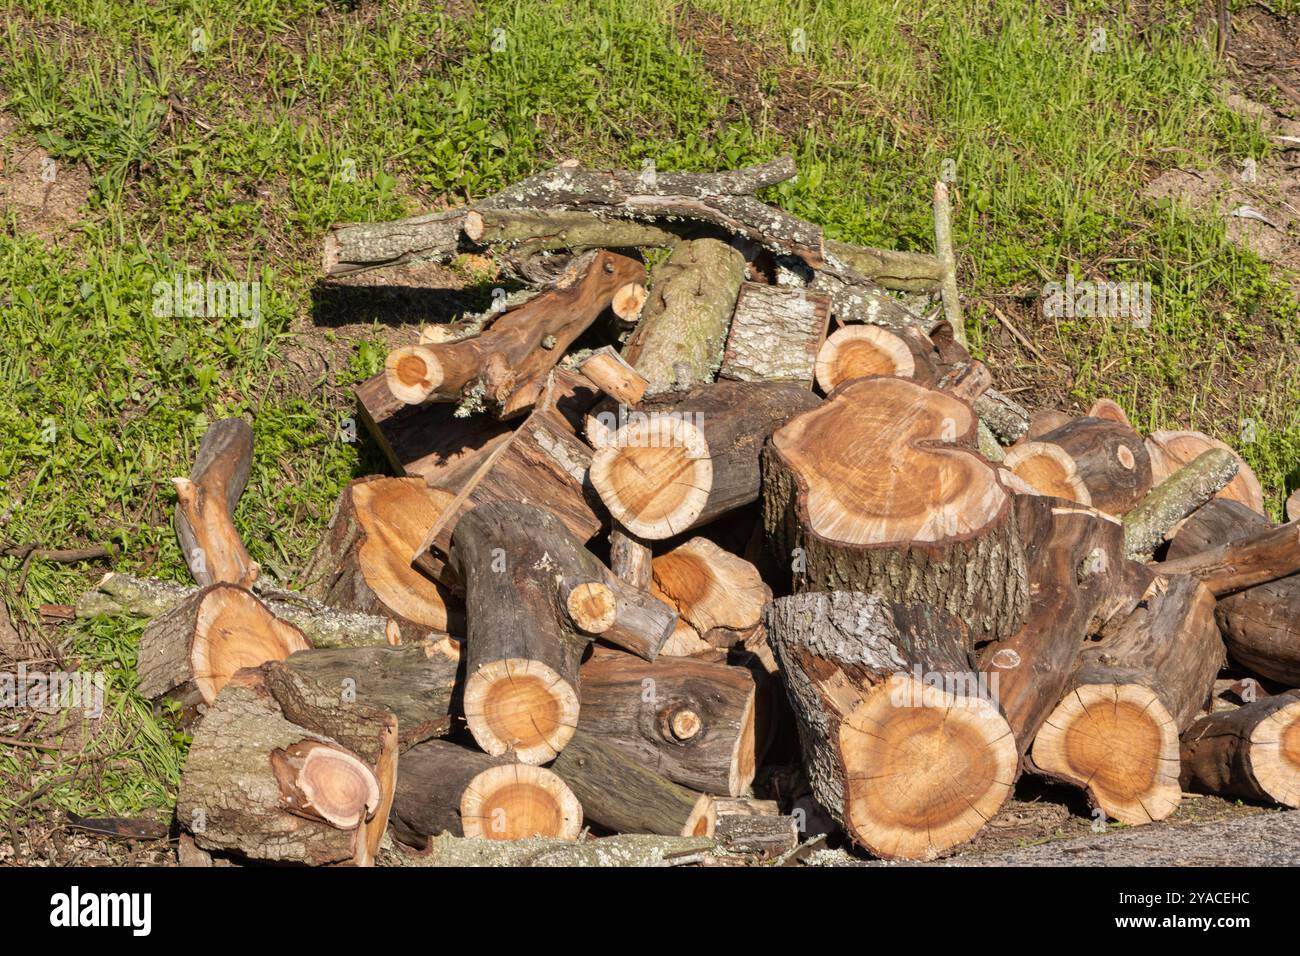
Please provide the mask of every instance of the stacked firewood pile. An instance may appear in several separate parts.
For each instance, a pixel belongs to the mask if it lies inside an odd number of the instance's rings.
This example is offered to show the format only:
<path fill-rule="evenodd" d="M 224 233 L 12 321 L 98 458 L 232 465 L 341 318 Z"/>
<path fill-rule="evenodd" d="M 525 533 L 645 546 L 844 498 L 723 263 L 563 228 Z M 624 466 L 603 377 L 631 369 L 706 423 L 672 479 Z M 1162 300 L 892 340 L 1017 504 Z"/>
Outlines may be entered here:
<path fill-rule="evenodd" d="M 965 349 L 947 241 L 947 191 L 936 189 L 936 256 L 839 244 L 754 194 L 795 174 L 788 159 L 764 166 L 710 175 L 602 173 L 565 163 L 478 204 L 394 223 L 334 227 L 326 240 L 325 271 L 330 277 L 405 261 L 487 256 L 523 286 L 482 315 L 423 334 L 356 391 L 365 422 L 399 477 L 361 477 L 345 489 L 328 531 L 293 592 L 261 580 L 230 519 L 248 474 L 252 431 L 240 420 L 212 425 L 189 479 L 177 479 L 177 530 L 198 589 L 109 574 L 79 612 L 149 614 L 138 661 L 141 692 L 173 701 L 194 735 L 177 807 L 188 850 L 202 858 L 330 863 L 536 862 L 542 835 L 554 860 L 615 863 L 715 853 L 771 858 L 830 828 L 881 858 L 927 859 L 973 838 L 999 810 L 1023 772 L 1078 786 L 1105 815 L 1135 825 L 1168 817 L 1187 789 L 1300 807 L 1300 593 L 1300 524 L 1272 525 L 1252 471 L 1225 446 L 1195 432 L 1137 433 L 1116 404 L 1102 399 L 1082 417 L 1025 409 L 991 388 L 991 372 Z"/>

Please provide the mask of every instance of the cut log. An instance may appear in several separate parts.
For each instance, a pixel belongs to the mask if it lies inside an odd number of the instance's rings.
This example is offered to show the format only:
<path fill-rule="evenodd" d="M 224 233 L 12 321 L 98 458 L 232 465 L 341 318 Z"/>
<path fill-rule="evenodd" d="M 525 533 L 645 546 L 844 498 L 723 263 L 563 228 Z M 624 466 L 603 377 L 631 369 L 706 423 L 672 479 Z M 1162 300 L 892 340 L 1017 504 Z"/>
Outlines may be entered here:
<path fill-rule="evenodd" d="M 739 381 L 789 381 L 810 389 L 813 383 L 816 360 L 826 336 L 830 311 L 830 297 L 800 289 L 789 289 L 746 281 L 740 288 L 728 335 L 719 377 Z"/>
<path fill-rule="evenodd" d="M 703 837 L 669 837 L 640 834 L 625 834 L 580 841 L 536 838 L 516 841 L 495 841 L 460 838 L 445 834 L 430 839 L 428 848 L 422 853 L 407 853 L 395 848 L 381 856 L 380 865 L 387 866 L 464 868 L 469 867 L 657 867 L 681 865 L 698 862 L 715 847 L 714 840 Z"/>
<path fill-rule="evenodd" d="M 878 284 L 846 267 L 835 276 L 819 270 L 807 277 L 805 287 L 809 292 L 827 296 L 830 301 L 830 313 L 838 325 L 861 323 L 884 326 L 894 330 L 923 325 L 923 320 Z"/>
<path fill-rule="evenodd" d="M 1158 431 L 1150 434 L 1145 442 L 1152 464 L 1153 482 L 1158 485 L 1182 466 L 1189 463 L 1205 451 L 1215 448 L 1231 451 L 1239 460 L 1239 470 L 1237 476 L 1218 496 L 1243 503 L 1260 515 L 1266 515 L 1262 488 L 1253 470 L 1225 443 L 1196 431 Z"/>
<path fill-rule="evenodd" d="M 580 371 L 603 392 L 620 403 L 635 404 L 641 400 L 648 386 L 646 379 L 628 364 L 626 360 L 609 346 L 605 346 L 592 353 L 579 364 Z"/>
<path fill-rule="evenodd" d="M 404 753 L 393 806 L 393 830 L 399 841 L 426 850 L 432 837 L 444 832 L 452 835 L 491 840 L 518 840 L 536 836 L 575 839 L 582 831 L 583 809 L 573 791 L 553 771 L 476 752 L 447 741 L 429 740 Z"/>
<path fill-rule="evenodd" d="M 1054 445 L 1073 461 L 1078 478 L 1087 489 L 1091 505 L 1110 514 L 1122 515 L 1138 502 L 1152 486 L 1152 473 L 1149 455 L 1141 437 L 1127 425 L 1105 419 L 1084 417 L 1075 419 L 1041 436 L 1039 444 Z"/>
<path fill-rule="evenodd" d="M 393 397 L 381 373 L 356 387 L 355 393 L 363 422 L 397 475 L 423 478 L 428 484 L 454 487 L 511 435 L 511 426 L 486 415 L 458 416 L 454 405 L 419 406 L 407 405 Z"/>
<path fill-rule="evenodd" d="M 616 525 L 609 535 L 610 555 L 610 567 L 615 576 L 632 587 L 646 591 L 651 590 L 653 553 L 650 547 Z"/>
<path fill-rule="evenodd" d="M 176 607 L 153 620 L 141 635 L 138 654 L 138 690 L 142 696 L 155 700 L 165 696 L 176 700 L 187 715 L 201 703 L 210 705 L 231 677 L 242 668 L 256 667 L 269 660 L 281 660 L 311 646 L 298 628 L 276 618 L 251 592 L 231 584 L 217 584 L 199 590 Z"/>
<path fill-rule="evenodd" d="M 771 592 L 753 564 L 724 550 L 707 538 L 696 537 L 653 559 L 654 594 L 677 611 L 680 619 L 686 621 L 702 639 L 715 646 L 729 647 L 748 636 L 761 622 L 763 607 L 771 597 Z"/>
<path fill-rule="evenodd" d="M 1054 409 L 1040 409 L 1032 414 L 1025 432 L 1016 442 L 1017 445 L 1038 440 L 1043 436 L 1069 423 L 1073 418 L 1064 412 Z"/>
<path fill-rule="evenodd" d="M 1024 556 L 1013 523 L 1011 501 L 992 467 L 973 450 L 977 420 L 967 403 L 900 378 L 855 379 L 837 389 L 820 407 L 796 416 L 775 432 L 764 454 L 763 491 L 765 527 L 776 554 L 791 557 L 796 590 L 859 590 L 906 602 L 933 603 L 967 622 L 975 641 L 1004 638 L 1022 626 L 1028 601 Z"/>
<path fill-rule="evenodd" d="M 568 784 L 582 805 L 587 820 L 614 832 L 690 836 L 713 836 L 715 822 L 713 798 L 690 790 L 668 780 L 629 757 L 613 744 L 598 736 L 579 730 L 556 759 L 551 769 Z"/>
<path fill-rule="evenodd" d="M 1062 697 L 1086 637 L 1117 612 L 1128 613 L 1145 590 L 1126 585 L 1121 526 L 1111 517 L 1062 499 L 1021 495 L 1015 497 L 1016 521 L 1024 548 L 1029 585 L 1030 605 L 1025 625 L 1005 639 L 981 645 L 977 659 L 1015 737 L 1019 754 L 1022 759 L 1044 721 Z M 1142 574 L 1135 564 L 1133 573 Z"/>
<path fill-rule="evenodd" d="M 912 292 L 931 292 L 939 290 L 944 276 L 944 264 L 938 257 L 930 254 L 879 249 L 829 239 L 824 241 L 826 254 L 838 260 L 858 274 L 886 288 Z"/>
<path fill-rule="evenodd" d="M 874 325 L 851 325 L 840 328 L 825 341 L 816 359 L 816 379 L 820 388 L 828 393 L 844 382 L 866 376 L 892 376 L 915 380 L 924 385 L 933 385 L 937 379 L 935 358 L 924 351 L 915 338 Z"/>
<path fill-rule="evenodd" d="M 462 518 L 453 540 L 452 557 L 465 584 L 469 626 L 466 663 L 465 710 L 470 731 L 483 750 L 496 756 L 512 751 L 521 763 L 544 764 L 561 751 L 578 724 L 578 663 L 592 635 L 633 646 L 652 659 L 673 630 L 677 616 L 662 603 L 621 583 L 579 544 L 552 513 L 510 501 L 480 505 Z"/>
<path fill-rule="evenodd" d="M 648 394 L 687 389 L 713 380 L 721 363 L 729 323 L 744 275 L 744 257 L 735 248 L 714 239 L 702 239 L 680 244 L 667 259 L 652 270 L 649 298 L 642 311 L 640 322 L 623 349 L 622 356 L 648 381 Z"/>
<path fill-rule="evenodd" d="M 607 425 L 611 432 L 591 459 L 590 481 L 615 520 L 637 536 L 652 540 L 667 538 L 699 526 L 758 499 L 760 488 L 760 455 L 764 439 L 793 412 L 814 407 L 819 399 L 804 388 L 790 383 L 726 382 L 644 402 L 637 410 L 621 413 Z"/>
<path fill-rule="evenodd" d="M 1300 573 L 1252 587 L 1238 593 L 1221 597 L 1216 605 L 1216 616 L 1229 653 L 1234 660 L 1254 673 L 1287 686 L 1300 686 Z M 1241 503 L 1230 499 L 1218 499 L 1201 508 L 1184 523 L 1170 544 L 1169 556 L 1175 560 L 1200 553 L 1217 545 L 1233 543 L 1270 528 L 1269 522 Z"/>
<path fill-rule="evenodd" d="M 1051 712 L 1032 745 L 1032 763 L 1040 772 L 1085 789 L 1091 803 L 1119 821 L 1136 825 L 1163 819 L 1175 810 L 1182 796 L 1179 784 L 1179 737 L 1210 698 L 1216 675 L 1226 655 L 1214 621 L 1214 596 L 1193 577 L 1157 578 L 1145 598 L 1129 615 L 1110 621 L 1097 642 L 1090 642 L 1081 653 L 1060 704 Z"/>
<path fill-rule="evenodd" d="M 1300 572 L 1300 524 L 1288 523 L 1275 527 L 1265 527 L 1246 536 L 1235 537 L 1231 542 L 1218 544 L 1200 552 L 1166 560 L 1157 566 L 1161 573 L 1191 575 L 1203 582 L 1217 598 L 1284 578 Z"/>
<path fill-rule="evenodd" d="M 264 580 L 255 583 L 253 591 L 275 617 L 298 628 L 314 648 L 380 646 L 400 643 L 400 631 L 393 621 L 379 616 L 330 608 L 299 593 L 269 586 Z M 194 596 L 201 589 L 152 578 L 141 578 L 109 571 L 94 588 L 78 597 L 75 612 L 78 618 L 89 618 L 98 615 L 130 615 L 149 618 L 159 617 Z"/>
<path fill-rule="evenodd" d="M 1079 473 L 1075 460 L 1058 445 L 1040 441 L 1017 443 L 1008 451 L 1001 464 L 1040 494 L 1069 501 L 1086 506 L 1091 506 L 1091 497 L 1088 487 Z"/>
<path fill-rule="evenodd" d="M 235 853 L 247 859 L 315 864 L 369 863 L 365 821 L 375 818 L 385 798 L 374 770 L 355 754 L 330 739 L 308 731 L 286 720 L 256 671 L 246 671 L 232 680 L 195 728 L 177 801 L 177 819 L 193 836 L 195 843 L 204 850 Z"/>
<path fill-rule="evenodd" d="M 1010 445 L 1022 438 L 1029 429 L 1030 417 L 1027 410 L 1009 397 L 992 388 L 987 388 L 972 402 L 972 406 L 981 421 L 985 423 L 997 440 L 1004 445 Z"/>
<path fill-rule="evenodd" d="M 291 721 L 324 733 L 363 755 L 365 750 L 345 739 L 355 735 L 342 729 L 350 714 L 376 710 L 388 712 L 398 718 L 396 744 L 402 752 L 427 739 L 447 736 L 461 721 L 452 717 L 461 710 L 457 692 L 460 653 L 450 642 L 441 641 L 392 647 L 322 649 L 296 653 L 284 660 L 264 665 L 265 681 Z M 303 712 L 334 716 L 338 723 L 333 726 L 309 723 Z M 312 719 L 318 723 L 326 718 L 318 716 Z"/>
<path fill-rule="evenodd" d="M 580 541 L 586 542 L 601 529 L 603 522 L 597 511 L 600 499 L 585 489 L 587 473 L 593 451 L 575 435 L 573 421 L 578 419 L 595 396 L 594 388 L 585 379 L 558 369 L 553 374 L 543 399 L 510 439 L 498 447 L 456 490 L 456 496 L 444 507 L 416 551 L 413 563 L 428 576 L 457 590 L 464 587 L 446 561 L 453 532 L 464 513 L 481 504 L 496 501 L 514 501 L 541 506 L 555 514 Z"/>
<path fill-rule="evenodd" d="M 1209 449 L 1154 488 L 1124 517 L 1126 555 L 1136 560 L 1150 560 L 1158 547 L 1184 519 L 1209 501 L 1233 479 L 1239 468 L 1239 460 L 1225 449 Z"/>
<path fill-rule="evenodd" d="M 247 552 L 234 526 L 233 512 L 248 480 L 253 448 L 252 428 L 245 422 L 234 418 L 215 421 L 205 432 L 189 478 L 173 478 L 178 500 L 175 515 L 175 528 L 184 558 L 196 582 L 201 586 L 225 582 L 248 588 L 257 577 L 260 569 Z"/>
<path fill-rule="evenodd" d="M 761 755 L 757 748 L 766 738 L 768 714 L 759 712 L 754 676 L 745 668 L 681 658 L 662 657 L 651 664 L 626 654 L 598 649 L 581 669 L 582 691 L 581 729 L 600 737 L 642 765 L 689 789 L 716 795 L 740 796 L 752 781 Z"/>
<path fill-rule="evenodd" d="M 1120 405 L 1110 399 L 1102 398 L 1094 402 L 1087 411 L 1086 416 L 1114 422 L 1131 427 L 1128 417 Z M 1064 424 L 1063 421 L 1057 424 Z"/>
<path fill-rule="evenodd" d="M 1197 720 L 1182 737 L 1180 786 L 1185 790 L 1280 804 L 1292 808 L 1300 807 L 1300 691 L 1294 690 L 1228 711 L 1216 713 Z"/>
<path fill-rule="evenodd" d="M 799 843 L 798 817 L 790 815 L 719 814 L 715 832 L 718 842 L 724 849 L 733 854 L 757 857 L 764 860 L 775 858 L 796 848 Z"/>
<path fill-rule="evenodd" d="M 429 488 L 420 478 L 392 478 L 373 476 L 354 480 L 344 489 L 322 540 L 300 576 L 307 594 L 331 606 L 388 617 L 397 623 L 404 641 L 417 641 L 427 638 L 432 631 L 464 634 L 463 608 L 453 594 L 411 566 L 411 557 L 454 495 L 444 490 Z"/>
<path fill-rule="evenodd" d="M 580 277 L 570 285 L 549 289 L 497 317 L 483 333 L 446 344 L 409 346 L 391 352 L 386 360 L 385 381 L 393 397 L 406 404 L 473 401 L 475 407 L 488 407 L 498 418 L 507 418 L 531 408 L 542 392 L 547 373 L 561 359 L 573 341 L 610 307 L 615 291 L 644 273 L 644 265 L 637 260 L 604 250 L 596 254 Z"/>
<path fill-rule="evenodd" d="M 835 816 L 854 842 L 885 858 L 928 859 L 975 836 L 1009 796 L 1016 772 L 1016 747 L 1012 733 L 979 681 L 960 623 L 950 615 L 925 605 L 902 605 L 862 593 L 835 592 L 796 595 L 775 600 L 770 607 L 767 623 L 798 725 L 805 766 L 816 800 Z"/>

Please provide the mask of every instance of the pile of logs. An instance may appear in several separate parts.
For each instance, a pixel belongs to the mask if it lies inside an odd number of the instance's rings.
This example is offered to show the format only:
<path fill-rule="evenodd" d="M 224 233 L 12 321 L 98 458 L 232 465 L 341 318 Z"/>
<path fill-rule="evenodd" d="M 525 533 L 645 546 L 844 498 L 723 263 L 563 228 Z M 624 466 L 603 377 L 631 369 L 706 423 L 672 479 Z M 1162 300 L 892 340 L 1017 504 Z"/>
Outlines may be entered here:
<path fill-rule="evenodd" d="M 193 736 L 177 809 L 188 853 L 204 860 L 414 864 L 468 860 L 455 838 L 516 842 L 518 855 L 493 850 L 492 862 L 526 861 L 586 835 L 663 840 L 613 843 L 598 862 L 698 859 L 701 847 L 769 859 L 828 829 L 881 858 L 929 859 L 975 837 L 1028 773 L 1076 786 L 1107 816 L 1134 825 L 1167 818 L 1188 790 L 1300 807 L 1300 653 L 1300 524 L 1273 525 L 1252 470 L 1224 445 L 1196 432 L 1137 433 L 1117 404 L 1101 399 L 1082 416 L 1025 408 L 991 388 L 991 372 L 965 348 L 946 237 L 947 190 L 936 190 L 937 255 L 853 247 L 755 197 L 795 173 L 789 159 L 762 166 L 717 174 L 597 172 L 566 163 L 477 204 L 394 223 L 334 227 L 325 242 L 324 271 L 331 277 L 412 260 L 488 256 L 515 285 L 486 314 L 425 332 L 356 390 L 363 419 L 397 475 L 353 480 L 294 590 L 266 581 L 236 533 L 232 515 L 248 475 L 253 433 L 237 419 L 211 426 L 189 479 L 177 479 L 176 529 L 198 588 L 109 574 L 78 611 L 151 616 L 138 650 L 140 693 L 172 702 Z"/>

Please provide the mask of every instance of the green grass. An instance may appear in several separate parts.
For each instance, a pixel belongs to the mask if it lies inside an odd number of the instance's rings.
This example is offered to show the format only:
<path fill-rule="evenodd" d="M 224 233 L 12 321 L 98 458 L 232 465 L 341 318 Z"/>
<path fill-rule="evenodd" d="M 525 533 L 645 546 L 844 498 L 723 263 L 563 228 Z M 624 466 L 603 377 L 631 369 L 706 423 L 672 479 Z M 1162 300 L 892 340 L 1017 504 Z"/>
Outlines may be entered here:
<path fill-rule="evenodd" d="M 380 219 L 483 194 L 569 155 L 594 164 L 709 169 L 794 153 L 802 174 L 771 197 L 842 238 L 904 248 L 930 248 L 930 190 L 946 159 L 955 162 L 963 285 L 974 296 L 1033 297 L 1044 282 L 1067 274 L 1152 282 L 1157 310 L 1150 330 L 1097 320 L 1034 325 L 1047 350 L 1075 371 L 1069 399 L 1115 396 L 1143 427 L 1197 427 L 1234 442 L 1258 470 L 1276 509 L 1298 456 L 1295 300 L 1258 260 L 1226 243 L 1221 225 L 1141 199 L 1141 184 L 1160 169 L 1265 157 L 1267 140 L 1218 101 L 1219 67 L 1185 20 L 1196 5 L 1177 2 L 1143 32 L 1101 3 L 1055 5 L 976 0 L 940 5 L 873 1 L 698 0 L 693 6 L 757 52 L 766 97 L 802 96 L 801 76 L 831 94 L 826 114 L 781 127 L 729 108 L 725 65 L 668 0 L 527 2 L 336 4 L 312 0 L 213 0 L 186 4 L 117 0 L 0 0 L 0 107 L 64 165 L 85 167 L 93 181 L 85 222 L 56 245 L 19 232 L 13 220 L 0 229 L 0 513 L 16 502 L 4 538 L 53 546 L 110 541 L 122 554 L 118 567 L 186 578 L 170 525 L 171 475 L 184 474 L 208 420 L 242 414 L 254 421 L 257 461 L 236 522 L 254 557 L 274 576 L 289 580 L 314 544 L 345 481 L 380 467 L 373 447 L 341 441 L 339 422 L 353 413 L 346 388 L 381 365 L 378 327 L 340 335 L 312 326 L 310 311 L 322 230 L 332 222 Z M 137 627 L 103 621 L 54 635 L 83 667 L 113 673 L 115 719 L 85 747 L 84 771 L 48 790 L 52 804 L 82 811 L 167 812 L 185 744 L 133 694 L 129 677 Z M 153 283 L 177 275 L 261 281 L 263 318 L 255 329 L 226 318 L 158 319 L 150 311 Z M 34 564 L 19 596 L 16 559 L 0 558 L 6 600 L 29 621 L 40 603 L 69 603 L 99 569 Z M 66 776 L 69 757 L 0 751 L 0 772 L 30 788 Z M 990 345 L 991 315 L 978 304 L 969 317 L 976 349 Z M 309 345 L 334 357 L 327 372 L 298 360 Z M 1253 443 L 1237 442 L 1240 418 L 1256 421 Z M 1098 25 L 1108 32 L 1104 53 L 1089 44 Z M 495 29 L 505 30 L 505 50 L 491 49 Z"/>

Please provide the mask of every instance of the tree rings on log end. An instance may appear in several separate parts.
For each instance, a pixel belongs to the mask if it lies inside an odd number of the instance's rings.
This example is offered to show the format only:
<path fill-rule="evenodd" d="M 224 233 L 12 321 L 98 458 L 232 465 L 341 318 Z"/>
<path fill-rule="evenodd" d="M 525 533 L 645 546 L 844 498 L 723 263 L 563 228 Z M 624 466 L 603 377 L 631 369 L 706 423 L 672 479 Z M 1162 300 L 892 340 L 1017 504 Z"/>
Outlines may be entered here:
<path fill-rule="evenodd" d="M 552 770 L 520 763 L 490 767 L 474 777 L 464 791 L 459 807 L 464 837 L 497 840 L 517 840 L 536 836 L 575 839 L 581 832 L 583 821 L 582 807 L 570 788 Z"/>
<path fill-rule="evenodd" d="M 487 753 L 497 757 L 512 751 L 519 762 L 536 765 L 546 763 L 556 756 L 572 736 L 577 726 L 579 700 L 575 689 L 552 668 L 537 660 L 513 658 L 493 661 L 480 667 L 466 682 L 464 700 L 467 725 L 479 746 Z"/>
<path fill-rule="evenodd" d="M 632 534 L 648 540 L 665 539 L 689 528 L 705 507 L 713 482 L 713 468 L 706 439 L 699 428 L 679 415 L 650 413 L 629 422 L 614 432 L 594 455 L 589 472 L 591 481 L 613 517 Z"/>

